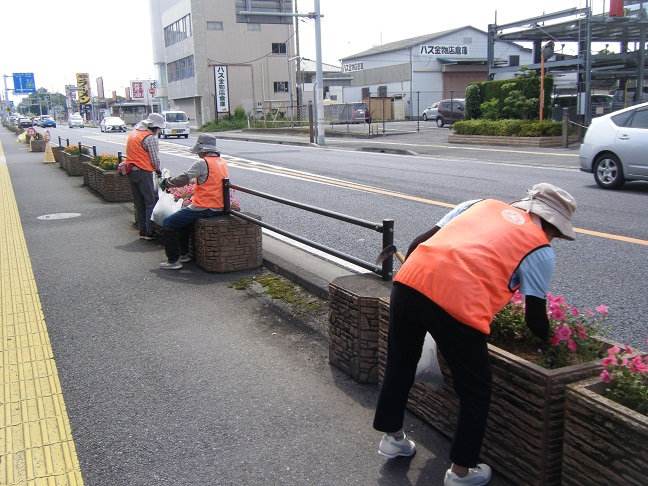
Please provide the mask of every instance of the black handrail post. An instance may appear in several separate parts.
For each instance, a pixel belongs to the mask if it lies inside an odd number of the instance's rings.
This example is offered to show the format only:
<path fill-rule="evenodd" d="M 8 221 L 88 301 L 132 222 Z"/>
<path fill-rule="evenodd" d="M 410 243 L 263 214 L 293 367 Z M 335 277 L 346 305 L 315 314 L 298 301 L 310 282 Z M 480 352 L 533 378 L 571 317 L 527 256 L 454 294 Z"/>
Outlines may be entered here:
<path fill-rule="evenodd" d="M 82 155 L 82 147 L 83 147 L 81 142 L 78 142 L 79 155 Z"/>
<path fill-rule="evenodd" d="M 66 146 L 69 146 L 70 144 L 69 138 L 67 139 L 66 140 Z"/>
<path fill-rule="evenodd" d="M 117 152 L 118 163 L 120 164 L 122 161 L 122 152 Z"/>
<path fill-rule="evenodd" d="M 62 144 L 61 143 L 61 136 L 58 136 L 58 145 L 60 148 Z"/>
<path fill-rule="evenodd" d="M 229 178 L 224 178 L 223 181 L 223 187 L 224 209 L 224 213 L 227 214 L 231 214 L 230 196 Z"/>
<path fill-rule="evenodd" d="M 96 146 L 91 147 L 93 148 L 93 156 L 97 157 L 95 156 L 97 156 L 97 151 Z"/>
<path fill-rule="evenodd" d="M 383 222 L 383 249 L 393 244 L 394 222 L 392 219 L 384 219 Z M 382 271 L 381 275 L 383 281 L 391 281 L 393 277 L 393 256 L 385 259 L 382 263 Z"/>

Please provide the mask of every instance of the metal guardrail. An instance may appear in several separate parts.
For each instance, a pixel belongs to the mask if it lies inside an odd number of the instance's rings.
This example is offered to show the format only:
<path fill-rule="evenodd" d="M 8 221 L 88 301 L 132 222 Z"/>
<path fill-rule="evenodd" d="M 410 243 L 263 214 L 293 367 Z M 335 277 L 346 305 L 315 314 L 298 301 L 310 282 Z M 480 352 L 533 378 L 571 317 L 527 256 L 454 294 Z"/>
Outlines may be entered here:
<path fill-rule="evenodd" d="M 97 156 L 97 151 L 96 146 L 93 146 L 85 145 L 80 142 L 77 143 L 79 150 L 79 154 L 83 153 L 81 149 L 86 148 L 90 151 L 92 151 L 93 156 Z M 58 136 L 58 145 L 61 147 L 66 147 L 70 146 L 70 142 L 69 138 L 65 139 L 60 136 Z M 63 145 L 62 144 L 63 139 L 66 143 L 67 144 Z"/>
<path fill-rule="evenodd" d="M 365 261 L 353 256 L 326 246 L 256 219 L 236 211 L 231 211 L 230 202 L 230 189 L 232 189 L 318 214 L 382 233 L 382 249 L 393 244 L 394 220 L 386 219 L 379 223 L 369 221 L 290 200 L 269 194 L 236 185 L 230 183 L 229 179 L 223 179 L 225 212 L 234 217 L 245 220 L 307 245 L 368 270 L 382 277 L 383 281 L 391 281 L 393 277 L 393 258 L 388 258 L 383 261 L 381 266 Z"/>

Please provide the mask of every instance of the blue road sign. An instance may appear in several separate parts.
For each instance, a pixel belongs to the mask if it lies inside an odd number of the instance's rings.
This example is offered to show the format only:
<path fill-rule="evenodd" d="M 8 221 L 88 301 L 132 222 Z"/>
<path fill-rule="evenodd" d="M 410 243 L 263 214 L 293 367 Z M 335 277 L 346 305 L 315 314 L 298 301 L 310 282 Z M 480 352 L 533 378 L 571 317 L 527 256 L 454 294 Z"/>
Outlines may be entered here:
<path fill-rule="evenodd" d="M 14 94 L 28 94 L 36 92 L 34 77 L 34 73 L 13 73 L 14 90 Z"/>

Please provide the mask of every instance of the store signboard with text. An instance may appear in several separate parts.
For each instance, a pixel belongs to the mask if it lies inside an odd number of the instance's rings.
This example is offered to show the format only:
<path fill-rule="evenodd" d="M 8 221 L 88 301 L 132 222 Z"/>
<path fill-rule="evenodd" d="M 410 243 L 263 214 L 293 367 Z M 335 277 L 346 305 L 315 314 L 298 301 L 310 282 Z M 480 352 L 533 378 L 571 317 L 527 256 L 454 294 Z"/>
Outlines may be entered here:
<path fill-rule="evenodd" d="M 227 65 L 216 65 L 214 68 L 215 90 L 216 94 L 216 105 L 217 113 L 230 113 L 229 103 L 228 82 L 227 69 Z"/>

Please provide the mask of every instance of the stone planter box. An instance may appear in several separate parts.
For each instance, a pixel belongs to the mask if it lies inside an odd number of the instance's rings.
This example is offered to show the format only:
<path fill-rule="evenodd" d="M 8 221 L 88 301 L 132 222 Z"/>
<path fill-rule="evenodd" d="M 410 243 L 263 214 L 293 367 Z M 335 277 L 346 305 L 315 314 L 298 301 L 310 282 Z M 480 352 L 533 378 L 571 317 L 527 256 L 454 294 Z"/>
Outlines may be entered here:
<path fill-rule="evenodd" d="M 55 146 L 51 146 L 52 151 L 55 161 L 60 164 L 61 156 L 62 158 L 63 147 L 54 145 Z"/>
<path fill-rule="evenodd" d="M 123 202 L 132 200 L 132 193 L 130 184 L 127 176 L 120 175 L 116 170 L 106 171 L 99 168 L 85 161 L 82 167 L 82 174 L 84 178 L 84 183 L 104 197 L 108 202 Z"/>
<path fill-rule="evenodd" d="M 451 143 L 465 144 L 488 145 L 522 146 L 543 147 L 560 147 L 562 144 L 562 136 L 552 137 L 523 137 L 501 136 L 469 135 L 461 135 L 453 133 L 449 135 L 448 142 Z M 578 136 L 569 136 L 569 143 L 574 143 L 578 141 Z"/>
<path fill-rule="evenodd" d="M 263 263 L 261 226 L 229 215 L 223 215 L 210 218 L 202 218 L 195 221 L 194 230 L 195 259 L 199 267 L 206 271 L 221 273 L 252 269 L 260 267 Z M 260 217 L 249 213 L 242 213 L 259 220 Z"/>
<path fill-rule="evenodd" d="M 627 485 L 642 486 L 646 484 L 646 475 L 648 471 L 648 417 L 633 411 L 601 395 L 606 384 L 601 383 L 599 378 L 596 378 L 568 386 L 565 402 L 566 414 L 563 451 L 563 470 L 562 485 L 568 486 L 595 485 L 609 482 L 603 478 L 612 478 L 610 482 Z"/>
<path fill-rule="evenodd" d="M 44 140 L 31 140 L 30 143 L 30 152 L 45 152 L 46 146 L 46 141 Z"/>
<path fill-rule="evenodd" d="M 59 157 L 59 164 L 61 168 L 67 171 L 70 176 L 83 176 L 83 163 L 90 160 L 89 156 L 83 155 L 72 155 L 62 151 Z"/>
<path fill-rule="evenodd" d="M 560 485 L 561 477 L 566 387 L 570 384 L 598 375 L 602 369 L 601 360 L 571 366 L 555 370 L 548 370 L 489 344 L 493 378 L 492 400 L 486 432 L 480 458 L 517 485 L 549 486 Z M 445 382 L 443 388 L 435 392 L 417 381 L 410 394 L 408 408 L 449 438 L 454 434 L 458 404 L 448 367 L 439 352 L 439 361 Z M 389 301 L 381 301 L 379 345 L 380 375 L 382 379 L 386 357 L 389 311 Z"/>

